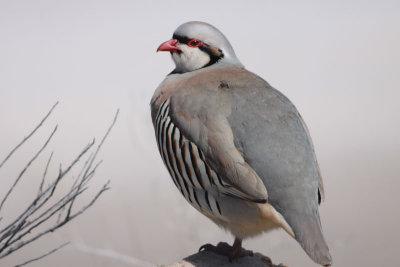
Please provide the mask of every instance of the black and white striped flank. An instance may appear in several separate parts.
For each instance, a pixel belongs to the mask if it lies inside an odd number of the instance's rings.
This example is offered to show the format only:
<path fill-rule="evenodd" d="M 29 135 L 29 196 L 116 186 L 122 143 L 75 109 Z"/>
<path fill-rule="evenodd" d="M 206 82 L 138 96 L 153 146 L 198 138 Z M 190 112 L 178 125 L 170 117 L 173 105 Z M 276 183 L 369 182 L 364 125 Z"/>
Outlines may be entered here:
<path fill-rule="evenodd" d="M 167 168 L 174 183 L 181 193 L 189 203 L 201 212 L 209 216 L 216 217 L 224 220 L 223 212 L 218 201 L 217 192 L 226 190 L 228 186 L 215 171 L 211 169 L 205 161 L 204 155 L 193 142 L 189 141 L 172 122 L 169 113 L 169 98 L 160 106 L 155 119 L 155 131 L 159 150 L 164 163 Z"/>

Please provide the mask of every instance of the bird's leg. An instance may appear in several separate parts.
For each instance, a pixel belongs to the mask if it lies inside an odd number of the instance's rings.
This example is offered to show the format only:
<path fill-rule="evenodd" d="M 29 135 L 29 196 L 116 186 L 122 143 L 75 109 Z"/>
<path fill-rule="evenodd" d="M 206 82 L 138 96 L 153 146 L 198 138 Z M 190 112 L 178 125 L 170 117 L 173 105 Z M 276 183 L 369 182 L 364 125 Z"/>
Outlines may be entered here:
<path fill-rule="evenodd" d="M 253 256 L 253 252 L 251 250 L 247 250 L 242 247 L 242 240 L 238 238 L 235 238 L 234 244 L 233 244 L 231 253 L 228 255 L 230 261 L 231 261 L 236 258 L 247 256 Z"/>
<path fill-rule="evenodd" d="M 253 252 L 249 250 L 245 250 L 242 246 L 242 240 L 238 238 L 235 238 L 234 244 L 231 246 L 225 242 L 221 242 L 216 246 L 210 244 L 206 244 L 200 247 L 199 251 L 209 251 L 222 255 L 227 256 L 229 259 L 231 261 L 237 258 L 248 256 L 253 256 Z"/>

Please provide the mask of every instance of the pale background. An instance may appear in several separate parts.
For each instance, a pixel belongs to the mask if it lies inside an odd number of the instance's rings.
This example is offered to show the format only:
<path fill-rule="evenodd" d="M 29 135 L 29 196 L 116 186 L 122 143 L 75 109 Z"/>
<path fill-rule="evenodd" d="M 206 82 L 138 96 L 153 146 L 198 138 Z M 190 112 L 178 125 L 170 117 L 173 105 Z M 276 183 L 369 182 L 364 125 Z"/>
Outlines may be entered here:
<path fill-rule="evenodd" d="M 51 151 L 55 151 L 52 173 L 56 173 L 58 163 L 67 164 L 92 137 L 101 137 L 119 107 L 121 116 L 98 158 L 105 160 L 91 185 L 87 198 L 109 178 L 112 188 L 91 209 L 67 226 L 0 262 L 0 266 L 10 266 L 45 252 L 67 240 L 73 241 L 69 246 L 32 266 L 147 266 L 152 264 L 169 263 L 195 252 L 203 243 L 234 240 L 187 204 L 171 181 L 159 157 L 150 120 L 149 102 L 154 90 L 174 65 L 167 53 L 155 53 L 157 46 L 170 38 L 175 28 L 186 21 L 201 20 L 217 26 L 229 39 L 242 63 L 250 70 L 258 74 L 291 99 L 302 114 L 311 132 L 326 187 L 326 200 L 320 208 L 324 231 L 336 266 L 394 266 L 398 264 L 399 245 L 400 161 L 400 1 L 245 1 L 156 1 L 11 1 L 0 0 L 0 160 L 33 128 L 57 100 L 60 104 L 43 129 L 0 170 L 0 193 L 3 194 L 55 124 L 59 123 L 59 131 L 47 150 L 32 167 L 1 216 L 7 219 L 31 199 L 26 196 L 38 185 L 47 158 Z M 315 266 L 295 241 L 282 231 L 275 231 L 244 242 L 244 246 L 272 257 L 275 263 L 283 262 L 291 266 Z"/>

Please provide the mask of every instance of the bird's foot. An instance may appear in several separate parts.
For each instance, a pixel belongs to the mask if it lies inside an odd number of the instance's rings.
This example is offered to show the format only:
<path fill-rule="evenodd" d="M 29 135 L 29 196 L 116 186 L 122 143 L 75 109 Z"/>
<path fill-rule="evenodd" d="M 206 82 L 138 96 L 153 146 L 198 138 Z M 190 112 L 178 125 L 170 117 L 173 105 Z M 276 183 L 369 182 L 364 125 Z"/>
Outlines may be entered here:
<path fill-rule="evenodd" d="M 216 246 L 215 246 L 211 244 L 206 244 L 200 247 L 199 251 L 209 251 L 222 255 L 227 256 L 230 262 L 231 262 L 235 259 L 242 257 L 249 256 L 253 256 L 253 252 L 251 250 L 247 250 L 241 247 L 241 243 L 239 246 L 235 240 L 235 242 L 233 246 L 231 246 L 225 242 L 221 242 Z"/>

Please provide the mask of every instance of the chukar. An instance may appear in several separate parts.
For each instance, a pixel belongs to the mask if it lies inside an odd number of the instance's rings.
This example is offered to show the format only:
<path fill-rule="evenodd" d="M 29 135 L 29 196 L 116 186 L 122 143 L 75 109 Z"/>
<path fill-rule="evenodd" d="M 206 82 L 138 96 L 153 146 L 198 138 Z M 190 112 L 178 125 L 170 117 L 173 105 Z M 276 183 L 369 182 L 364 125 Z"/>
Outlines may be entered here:
<path fill-rule="evenodd" d="M 282 94 L 257 75 L 245 69 L 236 56 L 234 50 L 225 36 L 213 26 L 202 22 L 188 22 L 178 27 L 173 34 L 172 39 L 161 44 L 156 51 L 169 51 L 176 67 L 157 88 L 151 101 L 151 113 L 157 142 L 160 153 L 174 183 L 186 200 L 196 209 L 215 223 L 231 232 L 236 237 L 233 247 L 221 242 L 218 246 L 207 244 L 199 248 L 227 255 L 230 259 L 253 254 L 241 247 L 242 240 L 276 228 L 282 228 L 299 243 L 312 260 L 327 267 L 332 263 L 328 247 L 323 235 L 319 215 L 318 206 L 324 196 L 323 185 L 311 138 L 304 122 L 294 105 Z"/>

